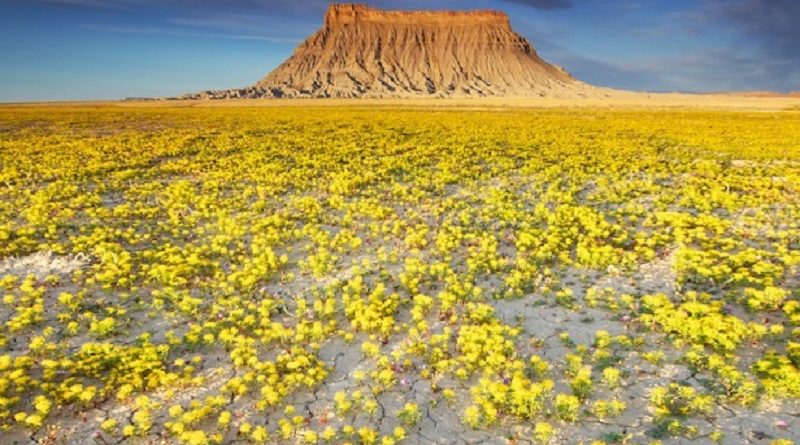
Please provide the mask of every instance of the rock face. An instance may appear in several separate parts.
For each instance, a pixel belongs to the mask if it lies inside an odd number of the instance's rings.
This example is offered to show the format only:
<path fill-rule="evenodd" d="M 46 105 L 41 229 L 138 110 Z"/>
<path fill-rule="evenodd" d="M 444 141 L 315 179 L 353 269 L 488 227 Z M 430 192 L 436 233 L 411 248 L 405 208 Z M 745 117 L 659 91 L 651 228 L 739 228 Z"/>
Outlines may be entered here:
<path fill-rule="evenodd" d="M 333 4 L 328 9 L 322 29 L 302 43 L 291 57 L 255 85 L 241 89 L 207 92 L 186 96 L 192 98 L 324 97 L 344 98 L 359 97 L 416 97 L 423 96 L 446 97 L 481 96 L 549 96 L 573 93 L 589 86 L 574 79 L 564 70 L 541 59 L 528 41 L 513 31 L 507 14 L 495 11 L 386 11 L 355 4 Z"/>

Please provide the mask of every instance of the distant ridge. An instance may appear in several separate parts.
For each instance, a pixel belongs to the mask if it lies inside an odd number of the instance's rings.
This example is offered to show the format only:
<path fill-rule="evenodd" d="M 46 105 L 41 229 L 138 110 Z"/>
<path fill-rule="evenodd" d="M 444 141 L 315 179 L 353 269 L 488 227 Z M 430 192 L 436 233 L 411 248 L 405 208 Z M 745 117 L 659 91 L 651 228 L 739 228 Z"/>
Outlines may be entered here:
<path fill-rule="evenodd" d="M 775 97 L 796 98 L 800 98 L 800 91 L 783 92 L 771 91 L 725 91 L 723 92 L 717 92 L 709 93 L 707 94 L 722 95 L 730 96 L 751 97 Z"/>
<path fill-rule="evenodd" d="M 384 11 L 361 4 L 332 4 L 325 15 L 323 27 L 299 46 L 291 57 L 254 85 L 245 88 L 188 94 L 183 99 L 264 98 L 347 98 L 364 97 L 387 98 L 429 97 L 511 96 L 573 96 L 592 87 L 574 79 L 568 72 L 541 59 L 528 41 L 512 30 L 508 16 L 498 11 Z"/>

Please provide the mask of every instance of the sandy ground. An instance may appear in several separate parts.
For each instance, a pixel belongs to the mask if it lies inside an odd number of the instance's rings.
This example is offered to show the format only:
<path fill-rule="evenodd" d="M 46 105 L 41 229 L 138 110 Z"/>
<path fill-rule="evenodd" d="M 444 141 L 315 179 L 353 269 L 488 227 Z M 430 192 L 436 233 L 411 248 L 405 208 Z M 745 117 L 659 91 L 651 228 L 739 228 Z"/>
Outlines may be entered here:
<path fill-rule="evenodd" d="M 562 370 L 568 351 L 558 335 L 567 331 L 575 343 L 590 345 L 597 331 L 604 330 L 613 335 L 632 334 L 633 326 L 613 312 L 587 307 L 583 298 L 589 288 L 611 288 L 617 293 L 673 293 L 675 288 L 674 257 L 667 256 L 659 260 L 644 264 L 630 274 L 586 274 L 573 270 L 567 283 L 576 296 L 579 309 L 572 310 L 556 305 L 539 294 L 530 294 L 516 300 L 489 300 L 503 324 L 522 326 L 526 338 L 536 338 L 542 343 L 525 346 L 524 353 L 536 352 Z M 473 108 L 484 109 L 553 107 L 722 109 L 748 111 L 800 110 L 800 99 L 720 96 L 697 96 L 674 94 L 640 95 L 563 99 L 520 99 L 320 100 L 274 100 L 99 102 L 71 103 L 67 105 L 87 107 L 110 105 L 124 107 L 154 106 L 197 107 L 345 106 Z M 652 388 L 677 381 L 700 389 L 705 376 L 692 374 L 686 366 L 674 363 L 680 351 L 669 349 L 655 335 L 642 347 L 618 352 L 624 359 L 622 368 L 629 372 L 624 382 L 621 397 L 629 407 L 620 417 L 604 421 L 588 418 L 574 424 L 560 424 L 556 443 L 588 443 L 599 437 L 631 436 L 629 443 L 649 443 L 652 419 L 648 409 L 649 395 Z M 347 422 L 355 426 L 374 425 L 383 433 L 389 434 L 398 423 L 390 413 L 396 413 L 406 401 L 412 400 L 425 407 L 421 421 L 411 429 L 405 444 L 511 444 L 507 437 L 531 437 L 531 424 L 523 422 L 507 422 L 493 429 L 471 430 L 461 422 L 461 410 L 469 403 L 466 397 L 451 403 L 430 403 L 438 398 L 428 382 L 415 371 L 409 371 L 398 385 L 378 396 L 379 412 L 369 417 L 362 413 L 330 421 L 337 426 Z M 719 405 L 711 415 L 689 420 L 700 431 L 697 439 L 666 438 L 664 444 L 713 444 L 708 435 L 713 431 L 724 431 L 723 444 L 766 444 L 778 437 L 800 441 L 800 405 L 796 402 L 767 402 L 760 406 L 749 408 Z M 376 370 L 376 361 L 364 358 L 358 346 L 367 336 L 360 336 L 351 345 L 336 337 L 323 344 L 318 356 L 331 367 L 331 374 L 321 386 L 312 391 L 298 391 L 290 400 L 299 413 L 333 413 L 335 393 L 364 389 L 354 378 L 354 371 Z M 124 421 L 132 415 L 134 407 L 109 401 L 78 417 L 65 412 L 60 414 L 58 436 L 68 442 L 47 442 L 48 430 L 32 437 L 19 430 L 0 436 L 0 444 L 55 443 L 94 444 L 127 443 L 176 443 L 170 439 L 155 435 L 127 441 L 99 433 L 99 422 L 110 417 Z M 59 257 L 46 251 L 28 257 L 9 259 L 0 262 L 0 274 L 66 275 L 87 264 L 83 257 Z M 171 399 L 157 393 L 151 397 L 158 402 L 184 404 L 217 392 L 234 371 L 224 366 L 215 365 L 214 357 L 209 355 L 204 368 L 198 372 L 207 378 L 205 386 L 184 389 Z M 292 284 L 291 289 L 274 289 L 296 294 L 308 292 L 334 278 L 346 278 L 348 271 L 337 270 L 323 280 L 304 276 Z M 666 366 L 655 366 L 643 359 L 641 353 L 662 349 L 670 356 Z M 252 398 L 244 397 L 228 408 L 245 417 L 252 414 Z M 180 320 L 175 320 L 173 325 L 139 326 L 159 339 L 167 329 L 180 329 Z M 401 347 L 402 335 L 399 340 L 381 347 L 384 354 Z M 611 393 L 601 389 L 596 399 L 612 397 Z M 408 322 L 408 313 L 398 313 L 398 322 Z M 225 443 L 247 443 L 231 435 Z M 161 411 L 156 423 L 163 423 L 167 416 Z M 568 391 L 560 379 L 557 392 Z M 443 327 L 431 319 L 434 332 Z M 777 427 L 782 421 L 789 424 L 788 430 Z M 289 271 L 301 277 L 301 270 L 294 268 Z M 387 271 L 393 275 L 400 273 L 398 267 Z M 531 440 L 521 439 L 517 443 L 532 444 Z M 361 261 L 363 256 L 341 262 Z"/>
<path fill-rule="evenodd" d="M 353 107 L 370 106 L 380 107 L 465 108 L 486 109 L 507 108 L 601 108 L 666 109 L 694 109 L 759 111 L 800 110 L 800 98 L 788 96 L 780 97 L 764 97 L 740 96 L 725 94 L 710 94 L 706 95 L 671 93 L 641 93 L 617 91 L 598 88 L 592 94 L 585 97 L 568 97 L 454 98 L 441 99 L 435 98 L 405 99 L 244 99 L 222 100 L 150 100 L 14 103 L 0 104 L 0 107 L 19 106 L 74 106 L 85 107 L 108 106 L 131 107 L 253 107 L 324 106 L 336 107 L 347 106 Z"/>
<path fill-rule="evenodd" d="M 375 360 L 364 358 L 358 346 L 368 335 L 360 334 L 352 344 L 335 337 L 322 345 L 318 356 L 330 366 L 330 374 L 322 385 L 310 391 L 297 391 L 286 400 L 301 413 L 309 413 L 312 427 L 324 421 L 326 425 L 341 426 L 346 422 L 357 427 L 368 425 L 389 436 L 398 423 L 392 414 L 399 411 L 406 402 L 413 401 L 423 408 L 422 417 L 415 426 L 408 428 L 404 445 L 517 445 L 533 445 L 531 424 L 524 422 L 503 422 L 488 429 L 471 429 L 461 422 L 461 410 L 471 402 L 466 394 L 449 403 L 437 402 L 441 397 L 433 392 L 429 381 L 420 377 L 417 370 L 408 370 L 396 386 L 376 396 L 379 407 L 377 413 L 370 415 L 357 411 L 345 416 L 334 416 L 336 392 L 349 394 L 366 388 L 354 377 L 356 371 L 370 372 L 376 369 Z M 525 353 L 536 353 L 559 369 L 566 366 L 565 356 L 572 351 L 559 337 L 566 331 L 574 343 L 591 345 L 598 330 L 604 330 L 613 336 L 634 334 L 634 325 L 605 309 L 588 307 L 583 299 L 587 289 L 612 289 L 616 292 L 674 292 L 675 274 L 672 267 L 675 256 L 671 255 L 643 265 L 631 274 L 571 272 L 566 281 L 576 295 L 579 309 L 567 309 L 547 301 L 536 292 L 518 299 L 487 301 L 493 306 L 500 321 L 507 325 L 522 327 L 525 337 L 541 340 L 535 345 L 523 346 Z M 597 387 L 596 399 L 617 397 L 627 404 L 627 410 L 618 417 L 602 420 L 589 417 L 575 423 L 558 423 L 558 434 L 549 444 L 590 444 L 599 437 L 627 437 L 620 444 L 654 444 L 649 399 L 652 388 L 678 382 L 700 389 L 707 375 L 692 372 L 688 367 L 677 363 L 678 351 L 664 346 L 657 334 L 647 334 L 642 347 L 616 351 L 624 358 L 620 366 L 628 372 L 620 389 L 611 391 Z M 767 444 L 779 437 L 799 443 L 800 402 L 771 400 L 749 408 L 719 404 L 712 414 L 687 419 L 687 423 L 699 429 L 694 439 L 661 437 L 662 444 L 728 445 Z M 99 423 L 106 418 L 129 419 L 136 410 L 131 403 L 123 404 L 110 400 L 80 415 L 55 413 L 57 427 L 41 431 L 33 437 L 18 429 L 0 437 L 0 444 L 76 444 L 107 445 L 115 443 L 146 444 L 178 444 L 175 440 L 157 434 L 126 440 L 99 433 Z M 213 357 L 207 356 L 199 375 L 206 377 L 205 385 L 185 388 L 170 397 L 160 390 L 150 394 L 152 400 L 167 405 L 188 403 L 217 393 L 226 380 L 236 375 L 236 370 L 216 365 Z M 29 272 L 65 274 L 81 265 L 80 259 L 61 257 L 45 252 L 22 258 L 5 260 L 0 267 L 11 274 L 28 266 Z M 248 395 L 227 406 L 238 418 L 255 419 L 265 414 L 252 411 L 254 399 Z M 671 357 L 664 365 L 656 366 L 642 359 L 641 352 L 662 350 Z M 293 291 L 309 291 L 329 278 L 306 278 L 294 283 Z M 159 338 L 167 328 L 180 329 L 178 325 L 148 325 L 147 330 Z M 382 347 L 384 354 L 403 347 L 401 336 Z M 228 434 L 224 443 L 247 445 L 247 439 Z M 711 441 L 708 436 L 715 431 L 725 432 L 722 441 Z M 267 443 L 296 444 L 301 440 L 271 440 Z M 556 392 L 569 392 L 563 381 L 557 381 Z M 280 413 L 268 414 L 268 424 L 276 424 Z M 157 424 L 170 419 L 162 411 L 156 416 Z M 398 322 L 409 322 L 408 313 L 399 313 Z M 444 324 L 432 321 L 433 331 L 439 330 Z M 789 423 L 788 429 L 778 428 L 780 422 Z M 451 387 L 459 382 L 441 382 Z M 339 270 L 339 278 L 347 272 Z"/>

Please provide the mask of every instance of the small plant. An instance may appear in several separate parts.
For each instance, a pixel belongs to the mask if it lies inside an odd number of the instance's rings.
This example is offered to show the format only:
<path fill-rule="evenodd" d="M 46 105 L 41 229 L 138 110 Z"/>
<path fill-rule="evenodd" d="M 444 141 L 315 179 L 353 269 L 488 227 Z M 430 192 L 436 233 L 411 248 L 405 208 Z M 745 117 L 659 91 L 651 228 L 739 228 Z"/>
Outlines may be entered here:
<path fill-rule="evenodd" d="M 565 288 L 558 291 L 555 296 L 557 304 L 566 307 L 571 307 L 575 302 L 575 298 L 573 292 L 570 288 Z"/>
<path fill-rule="evenodd" d="M 116 320 L 112 317 L 107 317 L 103 319 L 98 321 L 91 321 L 89 331 L 99 337 L 107 337 L 113 334 L 117 328 L 117 324 Z"/>
<path fill-rule="evenodd" d="M 483 421 L 480 408 L 474 405 L 470 405 L 464 411 L 463 416 L 463 420 L 469 427 L 477 429 L 482 425 Z"/>
<path fill-rule="evenodd" d="M 113 418 L 107 418 L 101 422 L 100 426 L 101 430 L 107 433 L 112 435 L 116 432 L 118 425 L 118 421 Z"/>
<path fill-rule="evenodd" d="M 362 344 L 361 348 L 365 357 L 375 357 L 380 354 L 380 346 L 373 342 L 367 341 Z"/>
<path fill-rule="evenodd" d="M 666 356 L 664 352 L 660 351 L 648 351 L 643 353 L 642 354 L 642 358 L 655 366 L 660 366 L 663 362 Z"/>
<path fill-rule="evenodd" d="M 572 389 L 574 395 L 581 401 L 585 401 L 593 391 L 593 385 L 590 367 L 583 367 L 574 378 L 569 381 L 570 388 Z"/>
<path fill-rule="evenodd" d="M 546 360 L 537 355 L 532 355 L 530 358 L 530 363 L 531 369 L 534 375 L 540 378 L 545 377 L 550 367 L 550 366 Z"/>
<path fill-rule="evenodd" d="M 579 417 L 580 401 L 576 396 L 565 394 L 557 394 L 554 403 L 555 404 L 556 416 L 561 420 L 569 422 L 573 422 L 577 421 Z"/>
<path fill-rule="evenodd" d="M 751 288 L 746 288 L 744 291 L 744 295 L 748 308 L 753 311 L 757 311 L 766 310 L 771 311 L 779 309 L 789 294 L 789 292 L 784 289 L 772 286 L 767 286 L 762 290 Z"/>
<path fill-rule="evenodd" d="M 533 433 L 534 440 L 539 444 L 543 445 L 551 443 L 551 442 L 554 437 L 556 432 L 554 428 L 549 423 L 545 422 L 536 422 Z"/>
<path fill-rule="evenodd" d="M 269 436 L 267 429 L 263 426 L 256 426 L 252 431 L 249 437 L 252 442 L 257 444 L 261 444 L 266 443 Z"/>
<path fill-rule="evenodd" d="M 417 404 L 409 402 L 405 404 L 403 408 L 398 412 L 398 419 L 404 424 L 409 426 L 413 426 L 420 420 L 422 415 Z"/>
<path fill-rule="evenodd" d="M 592 412 L 597 418 L 602 419 L 613 418 L 618 416 L 624 412 L 626 408 L 626 403 L 618 399 L 614 399 L 608 401 L 602 400 L 596 401 L 593 406 Z"/>
<path fill-rule="evenodd" d="M 712 412 L 714 398 L 710 395 L 698 393 L 695 389 L 689 386 L 673 383 L 664 387 L 657 387 L 652 390 L 650 401 L 653 411 L 658 422 L 672 425 L 671 430 L 680 431 L 681 436 L 692 432 L 687 430 L 680 425 L 679 419 L 698 414 L 707 414 Z"/>
<path fill-rule="evenodd" d="M 611 389 L 615 389 L 620 386 L 621 378 L 621 373 L 619 369 L 612 367 L 608 367 L 603 370 L 603 382 Z"/>
<path fill-rule="evenodd" d="M 366 445 L 372 445 L 376 444 L 379 436 L 379 433 L 373 429 L 367 426 L 359 428 L 358 432 L 358 436 L 361 444 Z"/>

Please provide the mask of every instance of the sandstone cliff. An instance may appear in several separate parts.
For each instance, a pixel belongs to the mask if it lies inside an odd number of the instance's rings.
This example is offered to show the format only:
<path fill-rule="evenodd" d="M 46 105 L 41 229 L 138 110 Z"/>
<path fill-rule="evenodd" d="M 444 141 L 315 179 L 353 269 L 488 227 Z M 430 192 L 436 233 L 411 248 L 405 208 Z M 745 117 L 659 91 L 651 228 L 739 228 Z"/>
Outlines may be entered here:
<path fill-rule="evenodd" d="M 590 87 L 570 77 L 566 71 L 542 60 L 528 41 L 513 31 L 506 13 L 494 11 L 443 12 L 435 11 L 385 11 L 354 4 L 333 4 L 328 10 L 322 28 L 299 46 L 291 57 L 255 85 L 241 89 L 206 92 L 188 96 L 192 98 L 293 97 L 404 97 L 427 96 L 441 97 L 460 96 L 553 96 L 574 93 Z"/>

